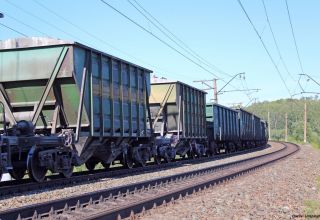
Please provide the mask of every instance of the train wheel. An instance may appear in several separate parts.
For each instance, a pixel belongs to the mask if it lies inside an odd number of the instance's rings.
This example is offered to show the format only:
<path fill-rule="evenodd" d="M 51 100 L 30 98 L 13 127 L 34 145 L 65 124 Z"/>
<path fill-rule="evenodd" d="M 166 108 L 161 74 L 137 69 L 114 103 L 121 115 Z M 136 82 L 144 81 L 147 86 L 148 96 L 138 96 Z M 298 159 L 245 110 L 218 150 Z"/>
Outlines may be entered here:
<path fill-rule="evenodd" d="M 106 170 L 110 169 L 111 164 L 109 163 L 101 162 L 101 163 L 105 170 L 106 168 Z"/>
<path fill-rule="evenodd" d="M 73 172 L 74 166 L 72 166 L 68 169 L 64 170 L 60 173 L 63 177 L 68 178 L 70 178 L 73 174 Z"/>
<path fill-rule="evenodd" d="M 133 159 L 127 154 L 125 154 L 124 157 L 124 164 L 126 168 L 132 169 L 134 164 Z"/>
<path fill-rule="evenodd" d="M 167 152 L 166 153 L 164 159 L 165 162 L 168 163 L 172 162 L 174 159 L 175 155 L 170 155 L 171 152 L 169 151 Z"/>
<path fill-rule="evenodd" d="M 96 168 L 95 167 L 97 164 L 98 163 L 95 159 L 91 158 L 89 159 L 85 162 L 85 164 L 86 168 L 90 171 L 92 171 Z"/>
<path fill-rule="evenodd" d="M 27 160 L 27 166 L 29 175 L 34 181 L 39 182 L 43 182 L 45 179 L 47 171 L 47 169 L 48 168 L 39 166 L 39 156 L 38 154 L 40 150 L 34 146 L 33 146 L 29 152 Z"/>
<path fill-rule="evenodd" d="M 210 150 L 209 150 L 206 155 L 209 157 L 213 157 L 214 156 L 214 152 L 213 152 Z"/>
<path fill-rule="evenodd" d="M 188 157 L 194 159 L 196 158 L 196 155 L 194 151 L 192 150 L 190 150 Z"/>
<path fill-rule="evenodd" d="M 11 154 L 11 159 L 12 169 L 11 169 L 8 171 L 12 178 L 17 179 L 15 180 L 19 180 L 21 179 L 25 176 L 27 168 L 26 163 L 27 158 L 27 154 L 13 154 L 12 156 Z"/>
<path fill-rule="evenodd" d="M 13 179 L 14 178 L 16 180 L 20 180 L 25 176 L 26 172 L 26 168 L 14 168 L 10 170 L 9 169 L 9 173 Z"/>
<path fill-rule="evenodd" d="M 161 163 L 161 156 L 157 155 L 155 155 L 154 158 L 155 164 L 160 165 Z"/>
<path fill-rule="evenodd" d="M 165 156 L 164 159 L 166 163 L 170 163 L 171 162 L 171 158 L 169 156 Z"/>
<path fill-rule="evenodd" d="M 139 162 L 139 163 L 141 167 L 145 167 L 147 164 L 147 160 L 143 159 L 142 158 Z"/>

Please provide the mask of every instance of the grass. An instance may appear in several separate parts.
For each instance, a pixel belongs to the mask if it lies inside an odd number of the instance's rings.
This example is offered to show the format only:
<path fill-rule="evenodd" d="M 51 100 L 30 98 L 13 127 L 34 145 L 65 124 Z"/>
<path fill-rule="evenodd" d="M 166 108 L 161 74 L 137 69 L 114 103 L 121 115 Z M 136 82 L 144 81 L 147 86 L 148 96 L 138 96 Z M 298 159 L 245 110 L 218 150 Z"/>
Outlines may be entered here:
<path fill-rule="evenodd" d="M 314 216 L 320 216 L 320 201 L 312 200 L 308 200 L 306 201 L 305 202 L 305 213 L 306 219 L 315 219 L 311 217 Z"/>
<path fill-rule="evenodd" d="M 320 145 L 317 143 L 311 143 L 311 146 L 317 150 L 320 150 Z"/>
<path fill-rule="evenodd" d="M 320 216 L 320 201 L 314 200 L 308 200 L 306 201 L 305 202 L 305 213 L 306 219 L 315 219 L 311 216 Z M 317 180 L 317 186 L 319 192 L 320 190 L 320 176 L 318 176 L 316 182 Z"/>

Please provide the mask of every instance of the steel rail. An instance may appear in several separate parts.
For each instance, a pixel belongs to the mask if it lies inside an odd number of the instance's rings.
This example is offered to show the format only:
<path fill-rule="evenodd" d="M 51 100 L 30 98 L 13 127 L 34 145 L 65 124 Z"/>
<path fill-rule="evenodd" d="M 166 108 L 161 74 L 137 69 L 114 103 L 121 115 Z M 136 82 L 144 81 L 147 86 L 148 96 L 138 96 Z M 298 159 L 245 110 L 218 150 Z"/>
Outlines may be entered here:
<path fill-rule="evenodd" d="M 100 169 L 92 171 L 88 171 L 76 172 L 72 177 L 68 178 L 63 178 L 59 175 L 55 175 L 49 176 L 47 181 L 40 183 L 34 182 L 30 179 L 15 180 L 9 181 L 0 182 L 0 196 L 14 196 L 14 194 L 19 193 L 27 192 L 35 190 L 40 190 L 52 188 L 66 187 L 68 185 L 73 185 L 104 178 L 108 178 L 117 177 L 128 174 L 132 175 L 139 174 L 143 172 L 150 172 L 173 168 L 174 167 L 178 167 L 188 163 L 189 164 L 196 164 L 211 161 L 219 160 L 231 157 L 254 152 L 265 149 L 267 147 L 260 147 L 251 149 L 232 153 L 228 154 L 217 155 L 213 157 L 206 157 L 194 159 L 184 159 L 169 163 L 165 163 L 158 165 L 154 164 L 143 167 L 136 167 L 133 169 L 127 169 L 123 167 L 118 167 L 112 168 L 108 170 Z"/>
<path fill-rule="evenodd" d="M 271 153 L 218 166 L 211 167 L 170 176 L 146 181 L 138 183 L 107 189 L 81 195 L 39 204 L 32 205 L 0 212 L 0 219 L 25 219 L 56 218 L 97 219 L 115 219 L 121 217 L 128 217 L 133 213 L 139 213 L 156 205 L 161 205 L 164 201 L 167 202 L 193 192 L 222 182 L 228 180 L 284 158 L 294 153 L 299 150 L 299 146 L 292 144 L 284 143 L 285 147 L 280 150 Z"/>

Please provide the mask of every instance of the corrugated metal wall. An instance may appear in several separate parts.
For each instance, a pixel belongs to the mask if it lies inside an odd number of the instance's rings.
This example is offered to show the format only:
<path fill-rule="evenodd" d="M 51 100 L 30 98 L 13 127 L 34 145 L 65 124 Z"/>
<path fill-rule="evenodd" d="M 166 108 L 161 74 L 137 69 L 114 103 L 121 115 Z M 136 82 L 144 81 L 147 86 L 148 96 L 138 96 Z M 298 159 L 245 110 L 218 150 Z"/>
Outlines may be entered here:
<path fill-rule="evenodd" d="M 239 111 L 238 109 L 240 116 L 240 132 L 241 130 L 240 137 L 241 135 L 241 140 L 254 140 L 254 127 L 253 118 L 253 114 L 245 111 L 241 109 Z"/>
<path fill-rule="evenodd" d="M 205 92 L 199 90 L 180 82 L 168 82 L 166 83 L 159 83 L 151 84 L 151 90 L 150 103 L 152 107 L 154 118 L 160 108 L 161 104 L 165 98 L 166 94 L 168 94 L 168 99 L 165 105 L 162 115 L 163 119 L 166 124 L 165 128 L 167 133 L 178 133 L 178 126 L 180 130 L 180 138 L 205 138 L 206 136 L 205 102 Z M 155 132 L 160 133 L 161 127 L 160 123 L 156 124 Z M 180 118 L 180 126 L 177 125 Z M 180 112 L 179 109 L 179 104 L 180 106 Z M 172 92 L 169 91 L 172 89 Z"/>
<path fill-rule="evenodd" d="M 92 112 L 91 117 L 92 126 L 91 131 L 93 136 L 122 136 L 126 137 L 133 136 L 147 136 L 147 104 L 146 100 L 148 88 L 150 85 L 150 72 L 127 63 L 113 57 L 109 57 L 99 53 L 77 48 L 74 53 L 86 53 L 85 56 L 75 56 L 75 63 L 83 63 L 83 65 L 88 67 L 90 73 L 89 83 L 87 83 L 88 88 L 85 101 L 86 108 L 88 112 Z M 80 57 L 83 59 L 89 58 L 89 62 L 76 60 Z M 76 75 L 82 75 L 82 72 L 78 71 Z M 79 76 L 76 78 L 82 78 Z"/>
<path fill-rule="evenodd" d="M 215 141 L 238 141 L 239 139 L 239 125 L 238 112 L 234 110 L 220 105 L 215 104 L 211 104 L 206 106 L 207 110 L 207 122 L 209 127 L 213 127 L 214 128 L 210 131 L 215 133 L 211 136 L 213 137 Z"/>

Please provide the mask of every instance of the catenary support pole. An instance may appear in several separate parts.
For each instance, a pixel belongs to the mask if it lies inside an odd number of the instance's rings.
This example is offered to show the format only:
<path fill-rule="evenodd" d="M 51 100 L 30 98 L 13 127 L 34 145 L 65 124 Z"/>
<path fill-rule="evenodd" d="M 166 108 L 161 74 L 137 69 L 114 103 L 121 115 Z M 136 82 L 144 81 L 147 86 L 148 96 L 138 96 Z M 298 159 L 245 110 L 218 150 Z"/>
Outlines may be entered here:
<path fill-rule="evenodd" d="M 285 117 L 285 141 L 288 141 L 288 115 L 286 112 Z"/>
<path fill-rule="evenodd" d="M 307 104 L 305 101 L 304 110 L 304 143 L 307 143 Z"/>
<path fill-rule="evenodd" d="M 215 79 L 213 80 L 214 84 L 213 86 L 214 92 L 214 102 L 217 103 L 218 103 L 218 99 L 217 86 L 217 79 Z"/>
<path fill-rule="evenodd" d="M 271 124 L 270 117 L 270 113 L 268 110 L 268 127 L 269 139 L 272 140 L 271 135 Z"/>

